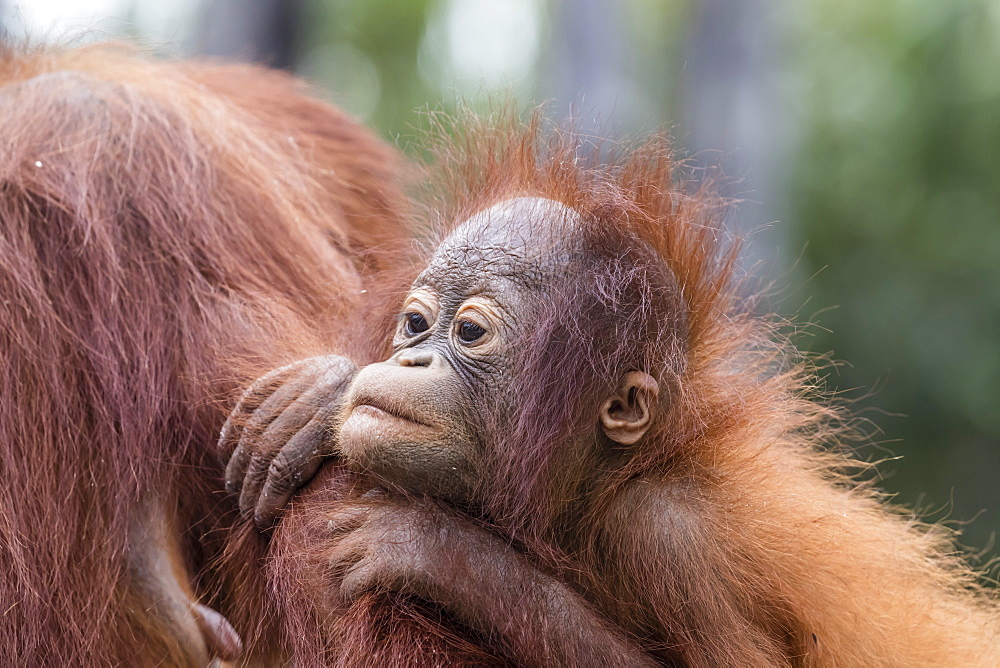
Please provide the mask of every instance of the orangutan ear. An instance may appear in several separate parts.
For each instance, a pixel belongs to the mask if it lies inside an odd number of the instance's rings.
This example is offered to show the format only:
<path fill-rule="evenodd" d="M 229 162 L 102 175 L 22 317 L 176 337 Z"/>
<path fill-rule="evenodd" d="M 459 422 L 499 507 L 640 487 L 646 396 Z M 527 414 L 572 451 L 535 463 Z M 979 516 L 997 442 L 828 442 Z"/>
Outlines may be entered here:
<path fill-rule="evenodd" d="M 600 419 L 604 432 L 611 440 L 624 445 L 632 445 L 642 438 L 651 424 L 660 386 L 653 377 L 646 373 L 638 371 L 629 371 L 622 376 L 615 392 L 610 395 L 601 406 Z"/>

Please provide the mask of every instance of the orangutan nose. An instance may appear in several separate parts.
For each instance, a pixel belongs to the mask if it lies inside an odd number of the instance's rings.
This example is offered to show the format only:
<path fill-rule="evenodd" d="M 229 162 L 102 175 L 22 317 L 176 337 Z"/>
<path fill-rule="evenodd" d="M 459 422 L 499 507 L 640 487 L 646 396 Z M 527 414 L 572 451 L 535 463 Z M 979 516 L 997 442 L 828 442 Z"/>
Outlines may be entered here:
<path fill-rule="evenodd" d="M 397 353 L 394 358 L 397 363 L 401 366 L 408 367 L 429 367 L 438 366 L 440 362 L 437 353 L 432 351 L 416 349 L 407 349 Z"/>

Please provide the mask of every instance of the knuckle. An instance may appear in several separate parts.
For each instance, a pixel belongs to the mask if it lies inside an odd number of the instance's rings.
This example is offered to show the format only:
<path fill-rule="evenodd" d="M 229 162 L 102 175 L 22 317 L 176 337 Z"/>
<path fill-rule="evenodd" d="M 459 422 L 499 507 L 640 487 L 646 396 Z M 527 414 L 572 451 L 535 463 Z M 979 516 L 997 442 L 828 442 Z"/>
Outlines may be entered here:
<path fill-rule="evenodd" d="M 270 457 L 260 449 L 251 449 L 249 459 L 247 480 L 249 480 L 260 477 L 262 471 L 266 471 L 270 463 Z"/>
<path fill-rule="evenodd" d="M 264 449 L 263 445 L 257 439 L 254 434 L 249 433 L 245 430 L 241 436 L 238 447 L 243 453 L 243 457 L 248 459 L 251 465 L 255 464 L 261 456 Z"/>
<path fill-rule="evenodd" d="M 267 477 L 269 482 L 274 486 L 281 489 L 291 488 L 295 481 L 295 472 L 287 457 L 283 453 L 279 452 L 270 463 L 267 470 Z"/>
<path fill-rule="evenodd" d="M 291 468 L 291 462 L 288 461 L 288 456 L 283 452 L 279 451 L 271 461 L 267 468 L 267 472 L 269 476 L 282 476 L 289 475 Z"/>

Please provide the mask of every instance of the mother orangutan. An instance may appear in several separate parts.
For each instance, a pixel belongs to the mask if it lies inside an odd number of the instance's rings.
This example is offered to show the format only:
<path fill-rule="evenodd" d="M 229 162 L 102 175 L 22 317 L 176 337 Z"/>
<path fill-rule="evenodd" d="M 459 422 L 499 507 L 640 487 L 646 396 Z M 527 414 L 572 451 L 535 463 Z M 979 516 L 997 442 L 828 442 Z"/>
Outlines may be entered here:
<path fill-rule="evenodd" d="M 255 68 L 150 62 L 121 49 L 101 47 L 69 51 L 0 51 L 0 389 L 0 654 L 9 665 L 206 665 L 212 656 L 236 658 L 243 640 L 248 661 L 274 665 L 284 653 L 284 631 L 264 583 L 259 537 L 234 529 L 235 505 L 225 494 L 214 442 L 239 388 L 264 370 L 310 354 L 340 352 L 365 361 L 383 353 L 392 328 L 385 320 L 387 297 L 394 295 L 405 246 L 399 156 L 337 110 L 308 96 L 293 78 Z"/>

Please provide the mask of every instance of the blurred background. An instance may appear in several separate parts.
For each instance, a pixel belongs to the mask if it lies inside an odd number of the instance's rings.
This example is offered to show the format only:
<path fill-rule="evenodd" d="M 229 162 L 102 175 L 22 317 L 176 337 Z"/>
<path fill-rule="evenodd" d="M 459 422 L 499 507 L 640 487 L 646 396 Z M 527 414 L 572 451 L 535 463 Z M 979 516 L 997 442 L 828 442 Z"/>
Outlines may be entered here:
<path fill-rule="evenodd" d="M 294 71 L 319 85 L 323 94 L 406 151 L 417 151 L 422 109 L 453 109 L 458 99 L 483 105 L 490 92 L 512 93 L 526 104 L 549 102 L 556 117 L 574 113 L 585 130 L 616 138 L 669 128 L 681 152 L 707 173 L 724 173 L 726 194 L 741 200 L 728 222 L 753 237 L 745 258 L 748 270 L 777 285 L 769 307 L 802 323 L 795 340 L 800 347 L 846 361 L 827 370 L 826 388 L 854 401 L 854 412 L 871 421 L 872 442 L 861 454 L 881 463 L 879 485 L 903 504 L 964 529 L 963 543 L 985 561 L 1000 553 L 992 544 L 1000 516 L 1000 0 L 328 0 L 0 0 L 0 29 L 8 40 L 79 42 L 129 38 L 164 54 L 254 61 Z"/>

